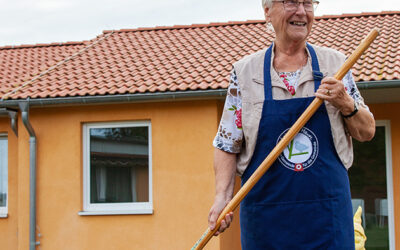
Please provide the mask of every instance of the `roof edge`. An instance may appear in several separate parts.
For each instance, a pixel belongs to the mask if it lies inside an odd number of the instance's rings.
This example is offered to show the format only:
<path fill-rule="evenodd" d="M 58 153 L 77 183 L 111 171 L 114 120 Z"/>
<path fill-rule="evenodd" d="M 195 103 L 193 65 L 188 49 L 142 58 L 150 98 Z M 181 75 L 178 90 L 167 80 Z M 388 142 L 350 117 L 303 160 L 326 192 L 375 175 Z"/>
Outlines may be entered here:
<path fill-rule="evenodd" d="M 85 45 L 85 41 L 69 41 L 67 42 L 56 42 L 52 43 L 34 44 L 30 44 L 14 45 L 10 45 L 0 46 L 0 50 L 13 49 L 35 48 L 38 47 L 46 47 L 65 46 L 84 45 Z"/>
<path fill-rule="evenodd" d="M 24 101 L 28 101 L 31 107 L 63 106 L 82 105 L 107 104 L 129 103 L 142 102 L 168 101 L 177 100 L 192 100 L 196 99 L 200 100 L 209 99 L 221 99 L 225 98 L 227 90 L 225 89 L 214 89 L 210 90 L 202 90 L 167 92 L 143 93 L 137 94 L 115 95 L 93 96 L 65 97 L 50 98 L 24 99 L 0 100 L 0 107 L 18 107 L 19 102 Z"/>
<path fill-rule="evenodd" d="M 265 20 L 247 20 L 245 21 L 238 21 L 218 22 L 214 22 L 202 24 L 179 25 L 166 26 L 144 27 L 140 27 L 132 29 L 109 30 L 104 30 L 103 33 L 108 33 L 112 32 L 119 33 L 130 32 L 145 31 L 166 30 L 184 29 L 203 28 L 209 27 L 230 26 L 241 25 L 252 24 L 265 23 Z"/>
<path fill-rule="evenodd" d="M 361 17 L 368 16 L 378 16 L 393 15 L 400 14 L 400 10 L 398 11 L 390 11 L 372 12 L 353 13 L 348 13 L 333 15 L 324 15 L 316 17 L 314 18 L 318 20 L 323 19 L 345 18 Z"/>
<path fill-rule="evenodd" d="M 199 90 L 168 92 L 142 93 L 137 94 L 115 95 L 93 96 L 66 97 L 27 99 L 22 99 L 0 100 L 0 108 L 18 107 L 19 102 L 24 101 L 28 101 L 31 107 L 63 106 L 84 105 L 107 104 L 132 103 L 143 102 L 169 101 L 176 100 L 195 100 L 218 99 L 223 99 L 226 95 L 226 89 L 213 89 L 211 90 Z M 378 81 L 357 82 L 357 86 L 360 90 L 375 89 L 400 88 L 400 80 L 384 80 Z"/>
<path fill-rule="evenodd" d="M 258 24 L 262 24 L 266 22 L 265 20 L 248 20 L 244 21 L 237 21 L 219 22 L 215 22 L 202 24 L 180 25 L 165 26 L 145 27 L 140 27 L 132 29 L 108 30 L 104 30 L 103 33 L 108 33 L 113 32 L 117 33 L 132 32 L 148 31 L 167 30 L 183 29 L 204 28 L 210 27 L 231 26 L 239 25 Z M 398 11 L 390 11 L 372 12 L 352 13 L 346 14 L 330 15 L 316 16 L 315 19 L 317 20 L 341 18 L 349 18 L 367 16 L 378 16 L 393 15 L 400 14 L 400 10 Z"/>

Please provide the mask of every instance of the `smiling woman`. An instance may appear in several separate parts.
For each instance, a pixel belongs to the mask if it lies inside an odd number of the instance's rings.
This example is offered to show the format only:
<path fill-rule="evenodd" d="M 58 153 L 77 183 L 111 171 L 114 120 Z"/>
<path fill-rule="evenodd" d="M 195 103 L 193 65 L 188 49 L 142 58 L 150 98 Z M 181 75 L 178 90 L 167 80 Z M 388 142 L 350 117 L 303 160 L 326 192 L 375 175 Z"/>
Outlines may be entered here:
<path fill-rule="evenodd" d="M 319 110 L 293 140 L 242 201 L 240 215 L 242 249 L 355 249 L 351 199 L 347 169 L 351 166 L 353 158 L 351 138 L 361 141 L 371 140 L 375 132 L 375 125 L 373 117 L 360 95 L 350 71 L 341 82 L 332 77 L 344 62 L 346 57 L 341 53 L 332 49 L 309 44 L 306 41 L 312 29 L 317 1 L 273 0 L 263 0 L 263 5 L 266 22 L 273 26 L 275 34 L 274 42 L 268 48 L 247 56 L 234 64 L 224 110 L 217 135 L 214 140 L 215 152 L 214 165 L 216 180 L 216 198 L 209 215 L 210 230 L 214 229 L 216 220 L 224 207 L 232 200 L 235 171 L 242 177 L 242 185 L 245 184 L 275 146 L 310 104 L 316 96 L 325 101 Z M 226 215 L 216 235 L 224 231 L 230 224 L 233 218 L 231 213 Z M 229 138 L 223 137 L 229 133 Z M 240 127 L 236 124 L 239 119 Z"/>

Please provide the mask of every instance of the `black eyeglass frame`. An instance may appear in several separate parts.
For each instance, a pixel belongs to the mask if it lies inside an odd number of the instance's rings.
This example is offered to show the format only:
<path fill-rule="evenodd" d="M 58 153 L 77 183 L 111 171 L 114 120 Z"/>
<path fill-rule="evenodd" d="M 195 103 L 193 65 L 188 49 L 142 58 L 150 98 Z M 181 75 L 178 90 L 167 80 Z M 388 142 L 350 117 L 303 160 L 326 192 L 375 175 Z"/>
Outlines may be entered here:
<path fill-rule="evenodd" d="M 287 0 L 274 0 L 271 2 L 282 2 L 285 9 L 286 10 L 285 6 L 287 6 L 287 2 L 292 2 L 293 4 L 295 1 L 297 5 L 296 9 L 291 10 L 294 11 L 298 9 L 300 4 L 303 4 L 303 6 L 305 10 L 305 11 L 310 12 L 314 12 L 318 6 L 319 2 L 320 1 L 311 1 L 313 7 L 312 10 L 308 10 L 305 8 L 304 1 L 300 2 L 301 1 Z"/>

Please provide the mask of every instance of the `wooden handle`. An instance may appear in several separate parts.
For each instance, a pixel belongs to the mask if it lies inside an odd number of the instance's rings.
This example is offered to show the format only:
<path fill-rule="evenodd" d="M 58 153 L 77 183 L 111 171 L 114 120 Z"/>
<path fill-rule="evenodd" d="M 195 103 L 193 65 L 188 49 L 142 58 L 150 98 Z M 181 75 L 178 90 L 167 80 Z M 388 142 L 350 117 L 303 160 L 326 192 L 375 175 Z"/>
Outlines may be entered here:
<path fill-rule="evenodd" d="M 240 189 L 233 198 L 227 205 L 221 213 L 217 220 L 214 230 L 207 229 L 200 239 L 196 243 L 191 250 L 200 250 L 205 246 L 220 226 L 222 221 L 228 213 L 234 211 L 248 193 L 259 180 L 275 161 L 289 143 L 297 134 L 309 120 L 320 106 L 323 102 L 323 100 L 319 98 L 315 98 L 314 100 L 293 125 L 256 170 L 247 181 Z M 334 76 L 338 80 L 342 80 L 342 79 L 375 39 L 379 33 L 377 29 L 373 29 L 352 54 L 345 62 Z"/>

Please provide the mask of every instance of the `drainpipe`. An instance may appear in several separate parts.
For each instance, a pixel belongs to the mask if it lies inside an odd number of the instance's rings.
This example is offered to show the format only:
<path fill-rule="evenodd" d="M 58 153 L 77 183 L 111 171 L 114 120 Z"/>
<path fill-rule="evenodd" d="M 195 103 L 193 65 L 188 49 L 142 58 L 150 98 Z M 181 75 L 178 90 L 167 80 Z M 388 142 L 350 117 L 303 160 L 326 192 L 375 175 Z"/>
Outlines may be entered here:
<path fill-rule="evenodd" d="M 36 250 L 36 245 L 40 245 L 40 242 L 36 242 L 36 148 L 37 150 L 36 141 L 36 136 L 34 131 L 30 123 L 29 118 L 29 101 L 22 101 L 18 103 L 22 114 L 22 120 L 25 127 L 29 134 L 29 146 L 30 152 L 29 156 L 30 176 L 30 200 L 29 205 L 30 209 L 29 211 L 30 215 L 29 232 L 29 250 Z"/>

